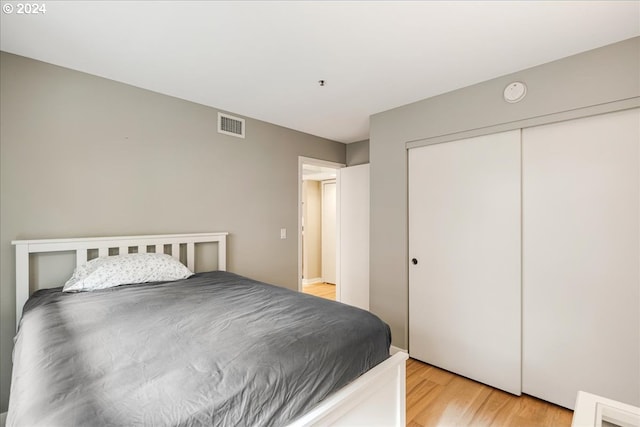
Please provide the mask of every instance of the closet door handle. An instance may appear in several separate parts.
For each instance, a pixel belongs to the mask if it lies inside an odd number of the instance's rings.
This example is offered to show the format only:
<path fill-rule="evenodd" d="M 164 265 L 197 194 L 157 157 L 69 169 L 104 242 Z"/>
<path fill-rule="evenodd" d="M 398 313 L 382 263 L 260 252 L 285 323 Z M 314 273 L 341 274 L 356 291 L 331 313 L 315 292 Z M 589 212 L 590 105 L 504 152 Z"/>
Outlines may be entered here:
<path fill-rule="evenodd" d="M 418 260 L 416 258 L 412 258 L 411 262 L 413 265 L 417 265 L 418 264 Z"/>

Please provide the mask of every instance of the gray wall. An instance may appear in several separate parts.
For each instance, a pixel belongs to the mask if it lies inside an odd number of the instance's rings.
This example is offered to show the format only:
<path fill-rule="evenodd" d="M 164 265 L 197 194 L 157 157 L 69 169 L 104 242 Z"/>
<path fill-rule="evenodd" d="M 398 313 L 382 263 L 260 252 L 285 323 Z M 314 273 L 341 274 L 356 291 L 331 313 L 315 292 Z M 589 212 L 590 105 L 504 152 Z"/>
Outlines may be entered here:
<path fill-rule="evenodd" d="M 1 125 L 0 274 L 0 412 L 6 411 L 10 384 L 12 340 L 15 330 L 14 249 L 9 242 L 14 239 L 220 231 L 230 231 L 228 270 L 297 290 L 297 249 L 298 155 L 345 163 L 345 145 L 252 119 L 246 121 L 246 140 L 216 133 L 217 110 L 93 76 L 4 53 L 0 57 Z M 280 228 L 288 228 L 289 239 L 280 240 Z"/>
<path fill-rule="evenodd" d="M 357 141 L 359 142 L 350 143 L 346 145 L 346 166 L 352 166 L 369 163 L 369 140 Z"/>
<path fill-rule="evenodd" d="M 584 114 L 615 108 L 620 108 L 620 104 L 637 105 L 640 94 L 640 37 L 556 61 L 371 116 L 370 124 L 371 190 L 370 306 L 372 311 L 380 316 L 391 325 L 394 345 L 406 349 L 408 345 L 408 257 L 407 180 L 407 142 L 431 138 L 435 142 L 503 130 L 518 128 L 566 118 L 572 114 Z M 503 87 L 515 80 L 524 81 L 528 86 L 528 95 L 518 104 L 508 104 L 502 100 Z"/>

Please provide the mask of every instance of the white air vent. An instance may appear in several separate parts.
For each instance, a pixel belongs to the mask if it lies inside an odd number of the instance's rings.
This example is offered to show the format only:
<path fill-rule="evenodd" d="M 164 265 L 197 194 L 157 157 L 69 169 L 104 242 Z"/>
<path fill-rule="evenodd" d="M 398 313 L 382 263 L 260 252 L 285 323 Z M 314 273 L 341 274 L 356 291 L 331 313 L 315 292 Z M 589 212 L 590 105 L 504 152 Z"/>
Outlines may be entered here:
<path fill-rule="evenodd" d="M 245 120 L 237 117 L 231 116 L 227 114 L 218 112 L 218 132 L 224 134 L 237 137 L 245 138 Z"/>

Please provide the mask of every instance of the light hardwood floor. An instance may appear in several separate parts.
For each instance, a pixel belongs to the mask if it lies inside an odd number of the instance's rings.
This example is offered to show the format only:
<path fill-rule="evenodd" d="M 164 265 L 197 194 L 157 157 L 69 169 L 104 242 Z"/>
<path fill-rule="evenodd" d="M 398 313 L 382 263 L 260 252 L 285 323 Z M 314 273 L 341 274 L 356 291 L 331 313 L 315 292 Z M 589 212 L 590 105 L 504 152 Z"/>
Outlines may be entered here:
<path fill-rule="evenodd" d="M 410 358 L 407 362 L 407 425 L 411 427 L 442 426 L 472 426 L 557 427 L 570 426 L 573 412 L 569 410 L 527 395 L 516 396 Z"/>
<path fill-rule="evenodd" d="M 571 425 L 572 411 L 526 395 L 518 397 L 410 358 L 407 362 L 407 426 L 414 427 L 487 426 L 539 427 L 567 427 Z M 335 300 L 335 285 L 319 283 L 303 287 L 303 292 L 325 298 Z"/>
<path fill-rule="evenodd" d="M 309 294 L 332 300 L 336 300 L 336 286 L 332 284 L 324 283 L 316 283 L 312 284 L 303 286 L 303 292 Z"/>

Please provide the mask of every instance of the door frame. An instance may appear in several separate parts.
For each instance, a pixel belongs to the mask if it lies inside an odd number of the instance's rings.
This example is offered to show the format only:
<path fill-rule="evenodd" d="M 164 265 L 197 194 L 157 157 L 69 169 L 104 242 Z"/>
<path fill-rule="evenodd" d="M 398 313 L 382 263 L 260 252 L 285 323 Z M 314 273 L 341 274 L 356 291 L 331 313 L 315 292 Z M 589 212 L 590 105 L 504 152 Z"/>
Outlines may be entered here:
<path fill-rule="evenodd" d="M 327 167 L 335 169 L 340 169 L 347 166 L 345 164 L 302 156 L 298 156 L 298 182 L 297 225 L 298 269 L 297 283 L 299 292 L 303 291 L 302 280 L 302 199 L 303 168 L 304 164 L 309 165 Z M 337 200 L 336 205 L 336 229 L 338 230 L 335 242 L 339 243 L 339 215 L 337 215 L 339 207 Z M 336 244 L 336 270 L 339 271 L 339 244 Z M 336 300 L 339 301 L 338 283 L 336 285 Z M 337 173 L 336 180 L 336 187 L 338 192 L 339 187 L 338 182 L 339 178 Z"/>

